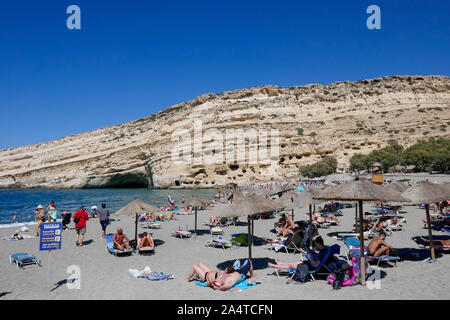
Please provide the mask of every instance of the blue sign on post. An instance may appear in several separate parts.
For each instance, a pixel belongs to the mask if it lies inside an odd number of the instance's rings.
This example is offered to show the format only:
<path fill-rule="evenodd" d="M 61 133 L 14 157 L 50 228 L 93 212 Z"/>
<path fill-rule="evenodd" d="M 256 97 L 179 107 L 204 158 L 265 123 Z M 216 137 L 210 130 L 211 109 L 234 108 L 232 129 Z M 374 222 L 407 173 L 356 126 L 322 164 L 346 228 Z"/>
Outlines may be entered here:
<path fill-rule="evenodd" d="M 40 227 L 40 244 L 39 251 L 52 250 L 56 250 L 61 249 L 61 241 L 62 227 L 62 223 L 42 223 Z"/>

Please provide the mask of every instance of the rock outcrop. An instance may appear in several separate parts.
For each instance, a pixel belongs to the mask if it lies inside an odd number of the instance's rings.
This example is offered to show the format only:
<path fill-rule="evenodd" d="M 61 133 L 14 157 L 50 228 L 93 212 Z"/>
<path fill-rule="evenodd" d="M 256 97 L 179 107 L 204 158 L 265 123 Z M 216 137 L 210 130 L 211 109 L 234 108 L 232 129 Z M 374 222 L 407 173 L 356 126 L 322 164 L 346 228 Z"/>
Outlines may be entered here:
<path fill-rule="evenodd" d="M 0 150 L 0 188 L 74 188 L 119 187 L 198 188 L 218 187 L 232 183 L 257 182 L 297 178 L 299 166 L 313 163 L 328 155 L 336 156 L 340 169 L 348 166 L 350 157 L 357 152 L 367 153 L 387 145 L 388 139 L 395 139 L 406 147 L 425 137 L 449 136 L 450 116 L 450 78 L 445 76 L 391 76 L 354 82 L 346 81 L 325 85 L 311 84 L 303 86 L 281 88 L 274 86 L 255 87 L 216 94 L 205 94 L 190 101 L 178 104 L 145 118 L 118 125 L 39 144 Z M 248 154 L 245 161 L 234 163 L 225 156 L 221 163 L 208 163 L 202 157 L 219 153 L 223 155 L 231 149 L 224 140 L 223 149 L 208 148 L 208 142 L 217 141 L 217 132 L 226 137 L 226 130 L 242 129 L 245 134 L 253 130 L 259 133 L 259 140 L 247 142 L 247 147 L 255 147 L 259 152 L 266 142 L 271 152 L 279 145 L 278 153 L 272 153 L 263 161 L 249 162 Z M 184 146 L 189 152 L 190 161 L 183 163 L 174 163 L 174 149 L 178 146 Z M 203 149 L 195 149 L 195 120 L 201 120 Z M 181 142 L 174 140 L 174 134 L 184 129 L 186 133 Z M 217 129 L 215 138 L 207 138 L 208 129 Z M 279 139 L 271 139 L 277 129 L 279 134 Z"/>

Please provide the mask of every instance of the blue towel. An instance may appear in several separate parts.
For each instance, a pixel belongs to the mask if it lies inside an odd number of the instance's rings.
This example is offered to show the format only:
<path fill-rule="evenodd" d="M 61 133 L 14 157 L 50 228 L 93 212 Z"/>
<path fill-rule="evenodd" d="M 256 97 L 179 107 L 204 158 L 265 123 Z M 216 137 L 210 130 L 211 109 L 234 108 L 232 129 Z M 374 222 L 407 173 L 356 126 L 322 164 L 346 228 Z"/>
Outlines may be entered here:
<path fill-rule="evenodd" d="M 236 292 L 242 291 L 244 290 L 257 285 L 257 284 L 261 284 L 261 282 L 250 282 L 246 280 L 242 281 L 241 281 L 236 284 L 231 288 L 227 291 Z M 204 287 L 207 287 L 207 284 L 201 281 L 197 281 L 196 284 L 196 285 Z"/>

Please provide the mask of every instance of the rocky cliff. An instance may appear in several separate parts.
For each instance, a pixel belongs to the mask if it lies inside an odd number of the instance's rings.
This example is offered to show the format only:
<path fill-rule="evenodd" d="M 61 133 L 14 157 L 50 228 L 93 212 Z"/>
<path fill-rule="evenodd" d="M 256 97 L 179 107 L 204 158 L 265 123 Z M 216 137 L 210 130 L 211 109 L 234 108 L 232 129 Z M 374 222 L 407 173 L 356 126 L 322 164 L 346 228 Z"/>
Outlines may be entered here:
<path fill-rule="evenodd" d="M 215 94 L 204 94 L 190 101 L 178 104 L 145 118 L 118 125 L 39 144 L 0 150 L 0 188 L 27 188 L 40 187 L 59 188 L 138 187 L 151 186 L 165 188 L 171 187 L 198 188 L 217 187 L 231 183 L 255 182 L 297 178 L 299 166 L 313 163 L 327 155 L 335 155 L 340 168 L 345 168 L 349 163 L 350 157 L 357 152 L 367 153 L 387 145 L 388 139 L 395 139 L 406 147 L 421 138 L 435 136 L 449 136 L 450 116 L 450 78 L 445 76 L 391 76 L 354 82 L 346 81 L 323 85 L 314 84 L 284 88 L 273 86 L 254 87 Z M 209 138 L 203 137 L 203 149 L 196 149 L 194 138 L 195 131 L 194 126 L 195 120 L 201 120 L 201 135 L 214 128 L 226 138 L 226 131 L 232 129 L 242 129 L 245 134 L 255 129 L 259 134 L 255 149 L 261 148 L 265 136 L 260 132 L 267 132 L 269 136 L 267 140 L 268 147 L 274 150 L 278 142 L 279 150 L 268 157 L 268 161 L 249 161 L 248 155 L 243 162 L 233 163 L 225 157 L 222 163 L 206 163 L 201 156 L 218 151 L 207 147 Z M 175 146 L 184 146 L 195 157 L 186 163 L 174 163 L 173 152 Z M 188 132 L 188 138 L 180 142 L 173 135 L 181 130 Z M 271 139 L 273 130 L 278 130 L 279 138 Z M 225 154 L 229 149 L 224 141 L 221 153 Z M 255 147 L 255 142 L 249 141 L 246 145 Z"/>

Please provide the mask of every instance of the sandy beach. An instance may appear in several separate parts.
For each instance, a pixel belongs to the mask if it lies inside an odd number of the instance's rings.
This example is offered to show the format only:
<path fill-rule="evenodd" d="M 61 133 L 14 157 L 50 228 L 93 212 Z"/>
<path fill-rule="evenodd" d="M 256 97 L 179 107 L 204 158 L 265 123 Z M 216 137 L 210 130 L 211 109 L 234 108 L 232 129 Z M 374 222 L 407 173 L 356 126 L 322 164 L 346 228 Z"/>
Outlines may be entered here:
<path fill-rule="evenodd" d="M 3 271 L 0 275 L 0 299 L 146 299 L 150 300 L 171 299 L 273 299 L 277 300 L 296 299 L 450 299 L 448 289 L 450 256 L 437 254 L 439 263 L 427 263 L 423 261 L 400 261 L 397 267 L 381 267 L 380 289 L 371 289 L 367 286 L 346 287 L 334 292 L 325 279 L 303 284 L 286 284 L 287 277 L 272 276 L 273 269 L 267 268 L 267 262 L 276 259 L 287 262 L 299 260 L 299 254 L 290 254 L 268 250 L 266 245 L 255 245 L 253 251 L 256 278 L 261 284 L 240 292 L 222 292 L 183 282 L 192 264 L 202 262 L 212 269 L 233 263 L 234 259 L 245 259 L 248 255 L 248 247 L 225 249 L 205 247 L 205 243 L 211 238 L 208 227 L 202 225 L 222 204 L 217 204 L 213 210 L 199 211 L 199 233 L 198 238 L 182 239 L 171 237 L 171 233 L 179 227 L 194 227 L 194 215 L 177 215 L 177 221 L 163 222 L 160 229 L 151 230 L 157 245 L 155 254 L 148 256 L 139 256 L 136 252 L 133 256 L 116 257 L 105 251 L 105 240 L 100 238 L 101 231 L 98 219 L 91 219 L 88 223 L 84 247 L 75 246 L 75 231 L 71 222 L 70 229 L 63 231 L 62 249 L 50 253 L 50 271 L 48 262 L 49 252 L 39 252 L 39 238 L 16 241 L 0 241 L 1 260 L 0 264 Z M 416 207 L 405 207 L 407 213 L 402 215 L 407 219 L 406 230 L 394 232 L 386 241 L 399 250 L 414 249 L 424 259 L 429 256 L 429 250 L 421 247 L 412 238 L 418 236 L 427 236 L 427 231 L 423 226 L 425 211 Z M 341 244 L 341 254 L 347 254 L 347 249 L 343 243 L 335 238 L 336 232 L 353 230 L 354 208 L 343 209 L 341 225 L 319 230 L 326 244 Z M 40 258 L 43 267 L 29 266 L 20 271 L 8 260 L 9 253 L 27 251 Z M 128 269 L 143 270 L 147 265 L 154 271 L 172 274 L 176 277 L 170 280 L 154 281 L 130 276 Z M 112 222 L 107 231 L 114 232 L 119 225 L 130 238 L 134 238 L 134 220 L 127 216 L 120 216 L 120 221 Z M 275 236 L 271 231 L 275 219 L 255 221 L 255 236 L 261 238 Z M 81 273 L 80 289 L 69 289 L 65 280 L 71 275 L 67 272 L 68 266 L 79 266 Z M 241 225 L 225 227 L 225 238 L 234 233 L 247 233 L 245 218 L 240 218 Z M 306 220 L 306 210 L 295 213 L 295 220 Z M 14 234 L 15 228 L 0 230 L 1 237 Z M 433 235 L 446 235 L 445 231 L 433 231 Z M 365 211 L 372 209 L 370 204 L 366 204 Z M 36 235 L 32 229 L 28 234 Z"/>

